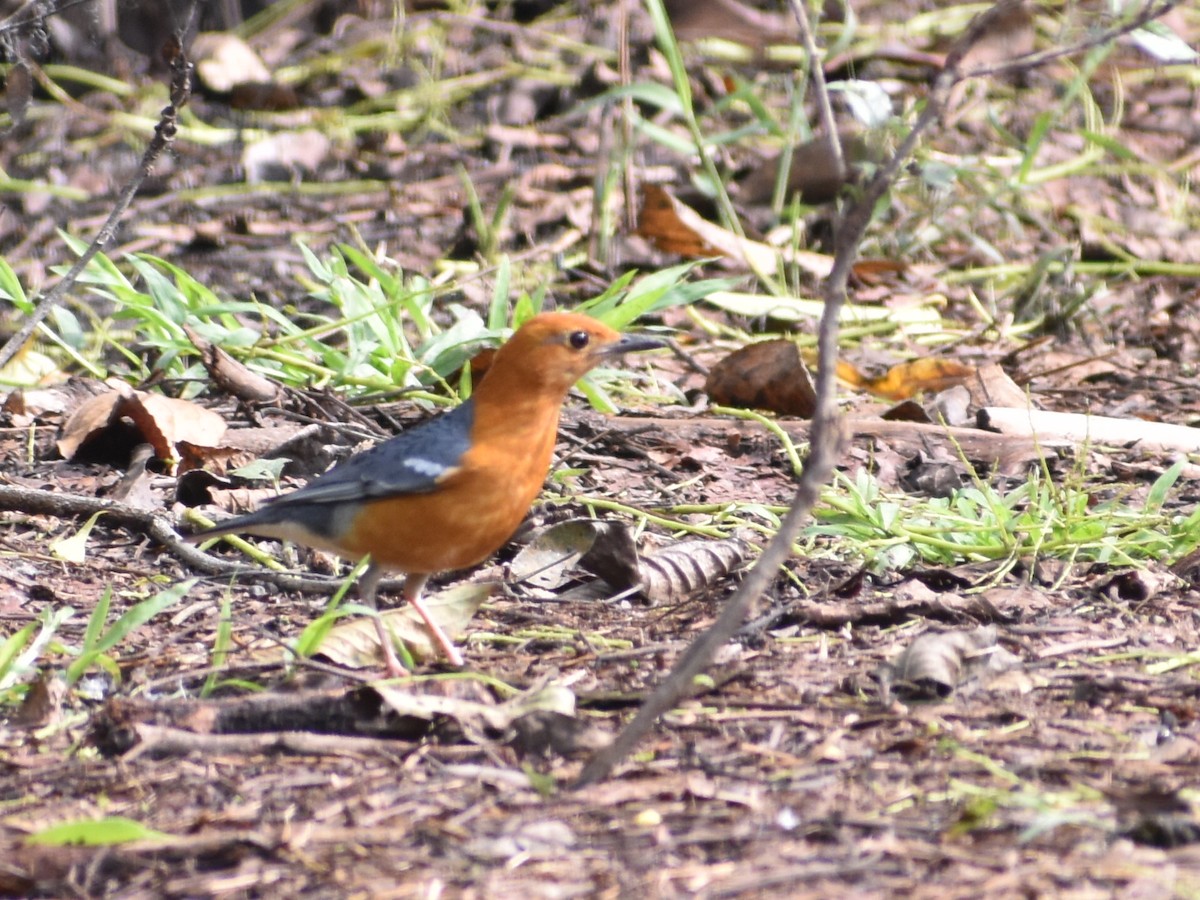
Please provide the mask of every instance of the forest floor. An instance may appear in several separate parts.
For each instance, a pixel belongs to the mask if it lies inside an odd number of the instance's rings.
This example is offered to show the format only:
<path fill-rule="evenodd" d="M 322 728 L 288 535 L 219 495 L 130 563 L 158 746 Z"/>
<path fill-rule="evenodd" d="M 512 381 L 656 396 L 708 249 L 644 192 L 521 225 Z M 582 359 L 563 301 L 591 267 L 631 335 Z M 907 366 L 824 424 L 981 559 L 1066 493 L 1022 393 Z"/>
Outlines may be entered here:
<path fill-rule="evenodd" d="M 827 897 L 1200 896 L 1200 640 L 1196 448 L 1145 441 L 1150 422 L 1189 427 L 1200 419 L 1199 86 L 1196 63 L 1163 66 L 1129 37 L 1018 73 L 968 80 L 876 213 L 848 299 L 885 316 L 844 323 L 843 359 L 862 373 L 921 357 L 1003 372 L 1037 408 L 1123 422 L 1121 440 L 1002 436 L 975 425 L 976 392 L 954 428 L 882 417 L 894 401 L 840 387 L 853 441 L 795 556 L 695 690 L 607 780 L 575 791 L 570 783 L 720 611 L 737 575 L 706 574 L 699 589 L 648 604 L 577 571 L 540 581 L 512 578 L 513 544 L 480 570 L 439 576 L 432 591 L 489 581 L 492 592 L 462 630 L 466 673 L 426 661 L 409 686 L 285 651 L 328 602 L 328 586 L 302 590 L 202 572 L 156 537 L 152 523 L 192 505 L 176 476 L 154 466 L 142 482 L 141 519 L 98 518 L 80 556 L 66 552 L 87 516 L 7 501 L 0 538 L 0 641 L 45 631 L 47 639 L 21 672 L 1 657 L 0 796 L 0 896 Z M 135 199 L 107 255 L 150 254 L 180 268 L 223 299 L 258 302 L 301 320 L 322 313 L 321 285 L 297 243 L 327 261 L 339 243 L 378 252 L 441 290 L 434 313 L 445 327 L 462 308 L 485 314 L 498 282 L 566 308 L 604 291 L 622 271 L 660 271 L 681 261 L 647 223 L 635 234 L 641 183 L 663 185 L 685 200 L 702 172 L 661 134 L 687 135 L 655 90 L 596 101 L 621 82 L 617 4 L 565 4 L 530 22 L 511 10 L 363 15 L 298 3 L 248 36 L 277 82 L 250 99 L 218 90 L 204 69 L 174 145 Z M 815 317 L 717 297 L 655 310 L 637 323 L 671 335 L 679 349 L 630 360 L 610 417 L 569 399 L 552 477 L 527 529 L 592 514 L 634 526 L 642 550 L 748 535 L 760 545 L 792 498 L 795 476 L 780 434 L 706 405 L 706 372 L 759 333 L 813 336 Z M 54 52 L 117 80 L 35 80 L 24 119 L 0 145 L 0 253 L 30 295 L 48 289 L 75 257 L 59 230 L 90 240 L 133 173 L 165 96 L 165 76 L 128 48 L 86 43 Z M 763 239 L 779 220 L 762 185 L 764 129 L 752 99 L 786 124 L 796 71 L 760 53 L 732 62 L 709 39 L 795 35 L 790 15 L 751 21 L 735 10 L 733 20 L 676 20 L 701 115 L 749 228 Z M 943 55 L 974 9 L 910 2 L 859 7 L 855 29 L 822 28 L 829 78 L 882 84 L 900 122 L 910 122 Z M 60 459 L 59 428 L 99 382 L 44 345 L 75 382 L 29 389 L 4 405 L 0 449 L 5 483 L 56 498 L 109 496 L 129 464 L 122 458 Z M 976 52 L 980 67 L 1082 38 L 1102 23 L 1090 4 L 1025 9 Z M 272 421 L 332 423 L 345 411 L 323 385 L 285 395 L 275 416 L 210 389 L 192 398 L 239 430 Z M 100 332 L 137 319 L 78 287 L 66 309 L 87 334 L 76 345 L 117 374 L 123 352 Z M 108 621 L 182 585 L 163 607 L 70 677 L 98 604 L 112 601 Z M 630 83 L 666 90 L 671 78 L 643 9 L 629 7 Z M 421 419 L 429 407 L 367 395 L 355 418 L 378 435 Z M 283 480 L 295 485 L 357 441 L 321 428 Z M 684 279 L 732 278 L 739 297 L 756 292 L 746 264 L 711 249 Z M 123 351 L 153 362 L 138 388 L 176 393 L 161 346 L 138 340 Z M 824 253 L 833 205 L 806 209 L 807 247 Z M 1165 20 L 1186 45 L 1200 43 L 1200 12 L 1184 5 Z M 820 296 L 813 272 L 780 270 L 797 297 Z M 99 820 L 114 830 L 55 839 L 51 826 Z M 150 20 L 125 23 L 126 42 L 160 45 Z M 802 446 L 807 423 L 782 418 L 783 430 Z M 403 711 L 414 695 L 435 712 Z"/>

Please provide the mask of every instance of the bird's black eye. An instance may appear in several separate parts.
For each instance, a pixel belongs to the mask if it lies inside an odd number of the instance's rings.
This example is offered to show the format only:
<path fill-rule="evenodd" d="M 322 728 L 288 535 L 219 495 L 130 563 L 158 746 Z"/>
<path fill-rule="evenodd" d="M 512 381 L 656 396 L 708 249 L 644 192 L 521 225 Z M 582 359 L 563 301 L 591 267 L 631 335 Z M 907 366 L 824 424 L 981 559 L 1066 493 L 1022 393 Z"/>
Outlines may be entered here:
<path fill-rule="evenodd" d="M 575 331 L 570 334 L 568 340 L 571 347 L 577 350 L 581 350 L 587 346 L 590 340 L 590 335 L 585 331 Z"/>

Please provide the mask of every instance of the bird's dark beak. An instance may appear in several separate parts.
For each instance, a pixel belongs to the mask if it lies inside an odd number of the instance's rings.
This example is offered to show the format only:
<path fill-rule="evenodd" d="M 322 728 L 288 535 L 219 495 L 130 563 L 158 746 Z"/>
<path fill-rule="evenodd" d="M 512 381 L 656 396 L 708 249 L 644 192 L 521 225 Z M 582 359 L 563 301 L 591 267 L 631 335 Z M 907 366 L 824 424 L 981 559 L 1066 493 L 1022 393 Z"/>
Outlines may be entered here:
<path fill-rule="evenodd" d="M 620 339 L 604 348 L 603 356 L 617 356 L 622 354 L 659 348 L 667 346 L 664 341 L 646 336 L 640 335 L 623 335 Z"/>

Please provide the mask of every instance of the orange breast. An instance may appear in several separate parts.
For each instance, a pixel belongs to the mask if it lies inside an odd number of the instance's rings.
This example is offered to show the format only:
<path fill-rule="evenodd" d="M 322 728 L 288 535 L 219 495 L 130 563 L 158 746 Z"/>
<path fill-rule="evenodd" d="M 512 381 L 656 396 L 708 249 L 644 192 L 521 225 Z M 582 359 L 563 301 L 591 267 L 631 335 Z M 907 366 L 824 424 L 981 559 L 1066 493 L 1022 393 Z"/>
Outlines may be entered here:
<path fill-rule="evenodd" d="M 533 444 L 526 443 L 518 453 L 492 445 L 471 449 L 460 462 L 462 468 L 429 494 L 403 496 L 366 503 L 347 533 L 339 541 L 348 557 L 370 554 L 374 561 L 385 567 L 406 572 L 435 572 L 469 567 L 483 561 L 511 537 L 541 490 L 549 465 L 555 434 L 553 430 Z"/>

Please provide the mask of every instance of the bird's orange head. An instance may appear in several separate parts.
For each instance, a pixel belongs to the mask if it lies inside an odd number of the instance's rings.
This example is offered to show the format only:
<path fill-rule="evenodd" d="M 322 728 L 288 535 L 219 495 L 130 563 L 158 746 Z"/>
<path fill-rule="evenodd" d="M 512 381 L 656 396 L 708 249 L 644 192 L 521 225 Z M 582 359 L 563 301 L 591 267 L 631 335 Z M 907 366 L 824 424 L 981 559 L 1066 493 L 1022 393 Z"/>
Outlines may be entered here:
<path fill-rule="evenodd" d="M 660 340 L 638 336 L 625 336 L 604 324 L 585 315 L 572 313 L 543 313 L 529 320 L 499 349 L 479 389 L 483 391 L 490 382 L 490 388 L 562 396 L 586 373 L 606 360 L 628 352 L 664 346 Z"/>

